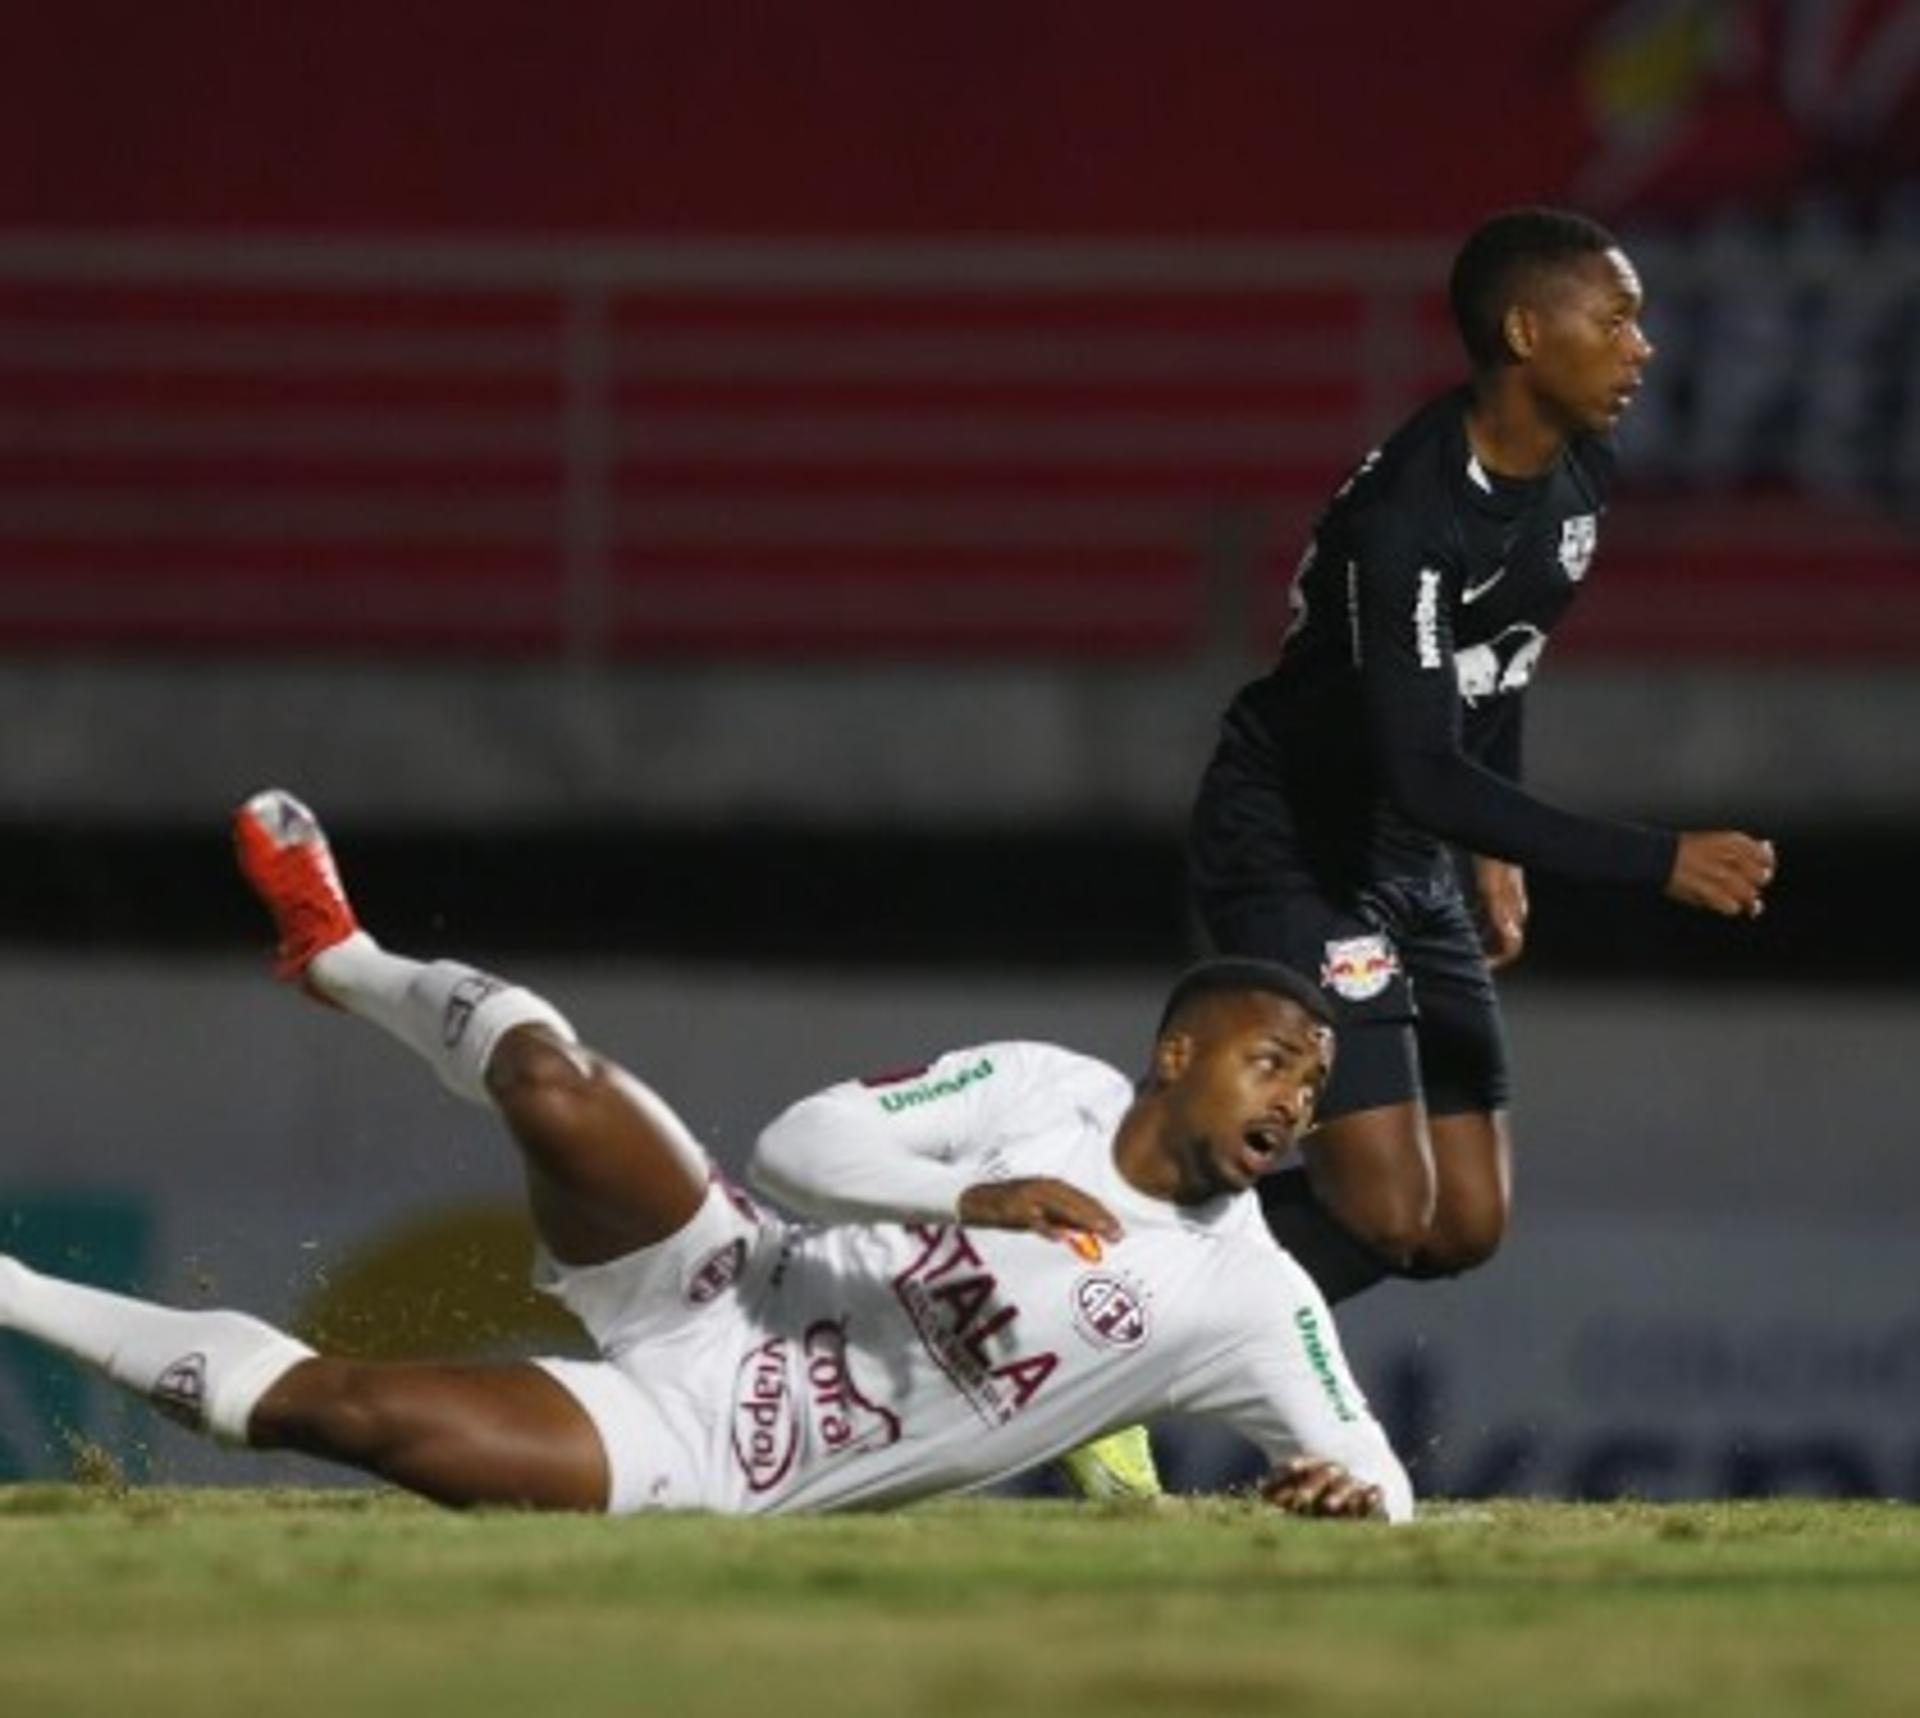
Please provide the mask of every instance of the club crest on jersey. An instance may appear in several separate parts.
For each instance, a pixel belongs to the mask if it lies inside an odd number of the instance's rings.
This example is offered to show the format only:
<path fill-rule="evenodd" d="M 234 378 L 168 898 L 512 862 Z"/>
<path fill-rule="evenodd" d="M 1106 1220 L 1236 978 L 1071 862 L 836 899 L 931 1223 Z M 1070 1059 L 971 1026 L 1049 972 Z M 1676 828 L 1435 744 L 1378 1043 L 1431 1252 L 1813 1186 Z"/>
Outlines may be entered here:
<path fill-rule="evenodd" d="M 1383 935 L 1370 935 L 1348 939 L 1330 939 L 1326 944 L 1320 979 L 1321 985 L 1347 1001 L 1364 1001 L 1380 995 L 1400 972 L 1400 964 L 1396 951 Z"/>
<path fill-rule="evenodd" d="M 1562 523 L 1558 555 L 1560 563 L 1570 581 L 1578 583 L 1585 577 L 1597 545 L 1597 517 L 1592 514 L 1573 516 Z"/>
<path fill-rule="evenodd" d="M 1095 1346 L 1130 1348 L 1140 1345 L 1149 1336 L 1149 1322 L 1144 1299 L 1132 1283 L 1114 1273 L 1098 1272 L 1081 1275 L 1072 1287 L 1072 1315 L 1075 1328 L 1082 1337 Z"/>

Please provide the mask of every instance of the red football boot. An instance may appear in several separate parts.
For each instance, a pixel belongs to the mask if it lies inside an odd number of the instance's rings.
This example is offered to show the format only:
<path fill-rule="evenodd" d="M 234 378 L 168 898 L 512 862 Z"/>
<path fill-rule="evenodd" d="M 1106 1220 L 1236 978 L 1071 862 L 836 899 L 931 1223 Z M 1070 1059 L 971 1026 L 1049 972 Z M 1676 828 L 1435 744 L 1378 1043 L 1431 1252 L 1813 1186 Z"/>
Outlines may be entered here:
<path fill-rule="evenodd" d="M 289 792 L 269 788 L 251 796 L 233 815 L 233 834 L 239 870 L 272 917 L 278 937 L 276 977 L 304 984 L 308 967 L 317 955 L 353 935 L 360 925 L 345 894 L 324 833 L 314 813 Z"/>

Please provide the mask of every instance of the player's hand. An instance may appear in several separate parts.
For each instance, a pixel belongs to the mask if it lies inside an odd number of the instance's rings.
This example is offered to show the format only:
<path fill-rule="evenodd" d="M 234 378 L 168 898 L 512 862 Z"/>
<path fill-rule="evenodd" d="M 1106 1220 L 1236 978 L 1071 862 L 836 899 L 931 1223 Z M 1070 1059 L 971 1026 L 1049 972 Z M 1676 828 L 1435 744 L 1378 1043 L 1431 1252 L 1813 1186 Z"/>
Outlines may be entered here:
<path fill-rule="evenodd" d="M 1273 1469 L 1259 1485 L 1263 1500 L 1287 1513 L 1304 1516 L 1362 1519 L 1385 1518 L 1386 1504 L 1380 1487 L 1358 1481 L 1342 1464 L 1327 1458 L 1298 1457 Z"/>
<path fill-rule="evenodd" d="M 1527 921 L 1530 910 L 1524 871 L 1516 864 L 1476 854 L 1473 865 L 1479 900 L 1479 923 L 1483 947 L 1490 968 L 1497 971 L 1518 959 L 1523 950 Z"/>
<path fill-rule="evenodd" d="M 1098 1199 L 1068 1183 L 1048 1176 L 976 1183 L 962 1192 L 956 1210 L 960 1221 L 968 1226 L 1032 1231 L 1055 1239 L 1080 1231 L 1108 1241 L 1118 1240 L 1122 1231 L 1118 1222 Z"/>
<path fill-rule="evenodd" d="M 1758 917 L 1764 909 L 1764 896 L 1775 875 L 1775 853 L 1771 842 L 1733 831 L 1693 832 L 1681 833 L 1665 893 L 1683 904 L 1732 917 Z"/>

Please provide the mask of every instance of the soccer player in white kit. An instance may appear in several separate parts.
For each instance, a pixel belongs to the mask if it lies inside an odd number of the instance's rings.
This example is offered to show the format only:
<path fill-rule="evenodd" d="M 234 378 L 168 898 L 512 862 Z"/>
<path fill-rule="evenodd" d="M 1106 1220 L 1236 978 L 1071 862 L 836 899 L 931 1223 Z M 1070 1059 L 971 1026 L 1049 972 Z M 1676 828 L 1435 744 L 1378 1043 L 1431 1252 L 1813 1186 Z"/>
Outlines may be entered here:
<path fill-rule="evenodd" d="M 1410 1483 L 1347 1368 L 1328 1310 L 1309 1277 L 1273 1243 L 1249 1190 L 1307 1127 L 1333 1051 L 1323 1000 L 1302 978 L 1267 962 L 1211 962 L 1175 986 L 1138 1089 L 1107 1065 L 1042 1043 L 997 1043 L 957 1052 L 913 1072 L 835 1086 L 792 1107 L 761 1135 L 749 1171 L 757 1186 L 816 1222 L 775 1218 L 727 1182 L 660 1099 L 630 1074 L 580 1046 L 565 1018 L 532 993 L 455 962 L 422 963 L 386 952 L 356 922 L 317 820 L 292 795 L 268 789 L 235 814 L 238 859 L 279 930 L 279 975 L 407 1043 L 455 1093 L 498 1108 L 525 1157 L 542 1283 L 581 1319 L 600 1357 L 457 1365 L 331 1359 L 244 1313 L 177 1311 L 41 1275 L 0 1257 L 0 1322 L 91 1362 L 179 1419 L 232 1441 L 338 1460 L 446 1503 L 590 1510 L 706 1509 L 742 1513 L 882 1507 L 993 1483 L 1105 1432 L 1167 1410 L 1218 1417 L 1274 1458 L 1263 1495 L 1291 1513 L 1409 1518 Z"/>

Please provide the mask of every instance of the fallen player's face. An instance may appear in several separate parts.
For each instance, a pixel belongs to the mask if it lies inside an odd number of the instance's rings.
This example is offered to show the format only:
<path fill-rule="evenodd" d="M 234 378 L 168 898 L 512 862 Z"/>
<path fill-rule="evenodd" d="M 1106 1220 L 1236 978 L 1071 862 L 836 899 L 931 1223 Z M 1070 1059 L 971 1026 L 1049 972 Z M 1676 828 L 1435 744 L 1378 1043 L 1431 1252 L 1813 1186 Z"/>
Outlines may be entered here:
<path fill-rule="evenodd" d="M 1637 273 L 1623 251 L 1613 249 L 1583 258 L 1555 275 L 1534 309 L 1537 343 L 1530 361 L 1536 392 L 1573 430 L 1594 433 L 1612 430 L 1631 402 L 1654 350 L 1639 326 L 1644 298 Z"/>
<path fill-rule="evenodd" d="M 1332 1032 L 1297 1004 L 1282 998 L 1257 993 L 1222 998 L 1195 1030 L 1195 1052 L 1182 1078 L 1184 1135 L 1193 1142 L 1195 1157 L 1189 1167 L 1202 1192 L 1242 1191 L 1279 1164 L 1309 1126 L 1332 1061 Z"/>

